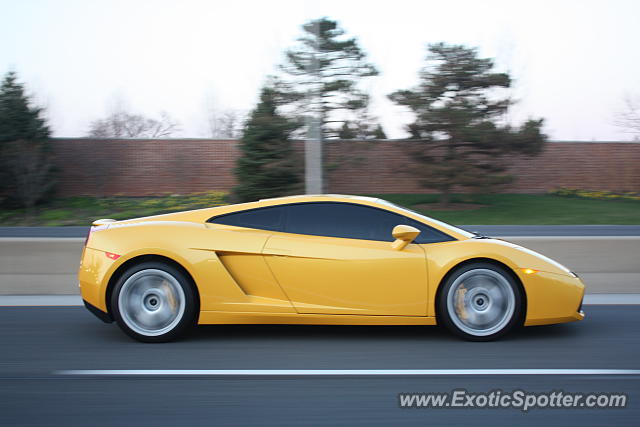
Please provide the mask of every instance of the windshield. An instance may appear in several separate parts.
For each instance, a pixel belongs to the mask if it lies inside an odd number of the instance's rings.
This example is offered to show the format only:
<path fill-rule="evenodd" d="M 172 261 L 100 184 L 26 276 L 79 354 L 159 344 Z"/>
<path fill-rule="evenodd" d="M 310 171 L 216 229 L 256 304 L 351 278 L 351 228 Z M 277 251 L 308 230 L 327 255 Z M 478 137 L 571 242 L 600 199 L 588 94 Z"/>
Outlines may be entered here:
<path fill-rule="evenodd" d="M 378 202 L 385 205 L 390 206 L 405 212 L 410 213 L 423 219 L 426 221 L 439 225 L 445 229 L 458 233 L 470 238 L 474 236 L 475 234 L 445 222 L 424 215 L 420 213 L 405 207 L 396 204 L 383 199 L 377 199 Z"/>

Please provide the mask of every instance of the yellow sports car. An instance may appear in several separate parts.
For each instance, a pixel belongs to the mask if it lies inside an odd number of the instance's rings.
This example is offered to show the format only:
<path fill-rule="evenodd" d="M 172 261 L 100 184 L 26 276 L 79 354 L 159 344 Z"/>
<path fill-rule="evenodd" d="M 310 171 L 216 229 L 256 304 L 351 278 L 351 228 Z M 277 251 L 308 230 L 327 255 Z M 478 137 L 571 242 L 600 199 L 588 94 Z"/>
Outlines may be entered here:
<path fill-rule="evenodd" d="M 574 273 L 553 260 L 509 242 L 476 235 L 380 199 L 353 196 L 321 195 L 317 196 L 293 196 L 122 221 L 100 220 L 93 223 L 84 247 L 79 274 L 81 293 L 87 308 L 105 322 L 115 321 L 130 336 L 144 342 L 168 341 L 181 335 L 194 324 L 265 324 L 442 325 L 463 338 L 476 341 L 492 340 L 519 326 L 547 324 L 581 320 L 584 285 Z"/>

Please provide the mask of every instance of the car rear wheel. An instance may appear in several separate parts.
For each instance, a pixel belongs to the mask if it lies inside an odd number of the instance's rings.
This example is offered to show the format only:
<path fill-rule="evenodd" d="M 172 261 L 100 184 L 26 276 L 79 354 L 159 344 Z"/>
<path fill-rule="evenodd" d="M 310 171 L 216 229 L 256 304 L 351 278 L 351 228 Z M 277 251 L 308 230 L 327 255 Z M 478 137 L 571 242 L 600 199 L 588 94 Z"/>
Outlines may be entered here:
<path fill-rule="evenodd" d="M 115 319 L 122 330 L 135 339 L 145 342 L 164 342 L 172 340 L 178 337 L 195 324 L 198 308 L 195 293 L 189 279 L 179 270 L 169 265 L 157 262 L 146 262 L 132 267 L 125 272 L 118 281 L 112 294 L 111 305 Z"/>
<path fill-rule="evenodd" d="M 475 263 L 461 267 L 448 277 L 439 295 L 438 302 L 438 321 L 458 336 L 471 341 L 488 341 L 501 337 L 522 323 L 524 310 L 523 305 L 524 298 L 520 286 L 508 272 L 498 266 L 488 263 Z"/>

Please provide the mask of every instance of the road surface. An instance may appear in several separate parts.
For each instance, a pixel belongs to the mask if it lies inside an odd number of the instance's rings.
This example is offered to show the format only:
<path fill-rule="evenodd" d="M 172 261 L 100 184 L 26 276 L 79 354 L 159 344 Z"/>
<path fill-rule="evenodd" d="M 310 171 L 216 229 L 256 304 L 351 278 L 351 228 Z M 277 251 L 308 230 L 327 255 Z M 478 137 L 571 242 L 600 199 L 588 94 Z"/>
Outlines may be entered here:
<path fill-rule="evenodd" d="M 56 374 L 61 370 L 96 369 L 187 369 L 262 370 L 285 369 L 319 370 L 336 369 L 640 369 L 640 305 L 586 306 L 586 321 L 560 325 L 525 328 L 501 341 L 489 343 L 461 342 L 438 327 L 308 326 L 201 326 L 188 338 L 178 342 L 152 345 L 133 342 L 114 325 L 103 324 L 81 307 L 0 307 L 0 425 L 247 425 L 582 425 L 637 425 L 640 414 L 640 375 L 492 375 L 422 376 L 408 375 L 374 376 L 351 375 L 335 376 L 164 376 L 80 376 Z M 520 389 L 536 392 L 558 390 L 569 392 L 625 392 L 629 398 L 627 409 L 534 409 L 525 414 L 516 409 L 399 409 L 398 392 L 447 392 L 459 387 L 478 392 Z"/>

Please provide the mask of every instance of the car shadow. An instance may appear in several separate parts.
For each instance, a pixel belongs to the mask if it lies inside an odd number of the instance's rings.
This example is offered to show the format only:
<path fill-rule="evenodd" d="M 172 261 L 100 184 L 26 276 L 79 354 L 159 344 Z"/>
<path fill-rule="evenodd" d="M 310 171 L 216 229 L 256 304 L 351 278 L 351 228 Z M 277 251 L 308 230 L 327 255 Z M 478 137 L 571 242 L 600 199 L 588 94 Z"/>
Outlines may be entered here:
<path fill-rule="evenodd" d="M 345 325 L 199 325 L 184 339 L 198 341 L 213 339 L 228 339 L 261 340 L 266 338 L 273 339 L 293 340 L 297 339 L 312 340 L 368 340 L 373 339 L 391 341 L 407 340 L 436 341 L 463 341 L 443 327 L 439 326 L 409 326 L 401 325 L 377 326 L 366 325 L 361 326 Z M 579 328 L 569 324 L 534 326 L 520 328 L 498 340 L 503 341 L 537 340 L 542 339 L 548 340 L 573 338 L 579 335 Z"/>

